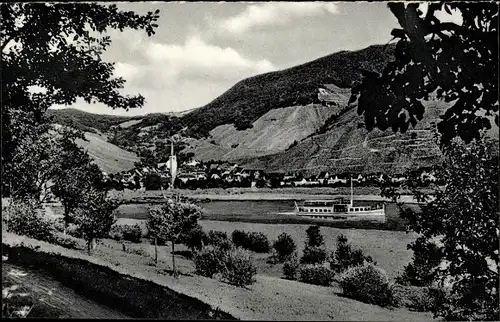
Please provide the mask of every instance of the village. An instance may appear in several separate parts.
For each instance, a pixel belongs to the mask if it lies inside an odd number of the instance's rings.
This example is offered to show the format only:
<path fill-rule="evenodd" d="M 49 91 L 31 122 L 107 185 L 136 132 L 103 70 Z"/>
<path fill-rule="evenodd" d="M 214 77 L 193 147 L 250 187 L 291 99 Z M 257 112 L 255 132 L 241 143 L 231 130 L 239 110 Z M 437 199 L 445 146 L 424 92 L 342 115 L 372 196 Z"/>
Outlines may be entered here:
<path fill-rule="evenodd" d="M 397 174 L 392 176 L 382 173 L 365 174 L 344 172 L 336 173 L 324 171 L 316 175 L 306 175 L 299 171 L 277 172 L 266 172 L 262 169 L 252 169 L 242 167 L 235 163 L 220 161 L 212 161 L 204 162 L 194 159 L 181 163 L 178 169 L 174 184 L 175 188 L 186 189 L 227 188 L 262 188 L 299 187 L 349 187 L 351 177 L 357 186 L 380 186 L 384 184 L 394 186 L 399 186 L 408 179 L 403 175 Z M 104 181 L 114 189 L 121 190 L 125 189 L 138 190 L 160 190 L 167 189 L 171 183 L 170 162 L 166 162 L 151 166 L 140 166 L 130 170 L 114 174 L 103 173 Z M 437 180 L 433 169 L 419 169 L 415 170 L 420 186 L 424 187 Z"/>

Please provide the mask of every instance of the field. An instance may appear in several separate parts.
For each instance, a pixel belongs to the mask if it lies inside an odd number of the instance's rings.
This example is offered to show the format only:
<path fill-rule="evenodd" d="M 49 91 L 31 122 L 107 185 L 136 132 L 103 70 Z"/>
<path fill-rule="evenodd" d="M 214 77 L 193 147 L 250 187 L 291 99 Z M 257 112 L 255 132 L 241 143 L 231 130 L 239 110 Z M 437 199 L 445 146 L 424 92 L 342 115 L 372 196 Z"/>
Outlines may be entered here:
<path fill-rule="evenodd" d="M 407 245 L 416 239 L 416 234 L 394 231 L 390 231 L 355 229 L 342 229 L 330 227 L 321 227 L 321 231 L 324 237 L 326 248 L 330 251 L 335 251 L 336 239 L 340 234 L 344 234 L 355 248 L 360 248 L 374 259 L 380 267 L 384 268 L 391 279 L 395 278 L 411 260 L 412 252 L 407 249 Z M 297 224 L 268 224 L 233 222 L 203 220 L 199 222 L 206 232 L 210 230 L 217 230 L 226 232 L 229 237 L 234 230 L 241 230 L 264 233 L 268 238 L 271 243 L 283 232 L 290 234 L 294 240 L 298 248 L 299 254 L 302 252 L 306 238 L 306 230 L 309 225 Z M 271 265 L 266 262 L 270 255 L 268 254 L 259 254 L 255 253 L 254 256 L 258 265 L 258 274 L 274 277 L 282 277 L 282 264 Z M 139 223 L 145 231 L 145 222 L 131 219 L 119 219 L 118 224 L 132 224 Z M 144 243 L 145 251 L 153 257 L 154 251 L 153 246 Z M 179 251 L 188 250 L 181 245 Z M 186 263 L 188 266 L 193 264 Z"/>
<path fill-rule="evenodd" d="M 106 138 L 100 135 L 94 133 L 86 132 L 85 137 L 89 141 L 77 140 L 78 145 L 87 150 L 89 154 L 100 168 L 102 170 L 108 173 L 114 173 L 132 169 L 135 162 L 140 161 L 136 154 L 122 149 L 117 146 L 107 142 Z"/>
<path fill-rule="evenodd" d="M 396 320 L 427 321 L 432 320 L 431 314 L 413 312 L 400 308 L 389 309 L 363 303 L 339 295 L 340 290 L 337 286 L 321 287 L 282 279 L 262 274 L 262 269 L 256 277 L 256 283 L 245 288 L 238 288 L 216 280 L 194 275 L 191 261 L 178 255 L 176 261 L 182 274 L 176 280 L 168 272 L 171 267 L 170 256 L 165 246 L 160 248 L 160 262 L 157 268 L 152 263 L 152 246 L 147 244 L 128 244 L 127 252 L 122 250 L 122 244 L 111 240 L 104 240 L 90 256 L 86 255 L 84 250 L 69 250 L 48 244 L 9 234 L 2 234 L 2 242 L 11 246 L 23 244 L 28 245 L 37 252 L 46 252 L 50 257 L 57 253 L 67 257 L 82 259 L 78 261 L 83 264 L 82 260 L 105 266 L 117 272 L 167 287 L 172 290 L 204 301 L 214 308 L 218 307 L 239 319 L 264 320 L 384 320 Z M 96 281 L 100 285 L 89 285 L 90 288 L 99 287 L 106 288 L 108 284 L 102 283 L 102 279 L 96 274 Z M 85 273 L 80 268 L 78 273 L 73 272 L 88 282 L 92 284 L 93 278 L 85 278 Z M 122 291 L 131 295 L 136 293 L 129 290 Z M 70 270 L 73 265 L 64 264 Z M 234 227 L 227 227 L 228 231 Z M 143 302 L 139 297 L 137 300 Z"/>

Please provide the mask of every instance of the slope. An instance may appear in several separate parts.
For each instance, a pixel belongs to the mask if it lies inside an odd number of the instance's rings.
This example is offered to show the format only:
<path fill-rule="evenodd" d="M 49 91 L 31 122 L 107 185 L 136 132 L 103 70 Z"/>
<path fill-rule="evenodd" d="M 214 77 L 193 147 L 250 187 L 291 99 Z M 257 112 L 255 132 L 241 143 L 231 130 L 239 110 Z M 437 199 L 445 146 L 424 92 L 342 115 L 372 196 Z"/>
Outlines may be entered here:
<path fill-rule="evenodd" d="M 447 105 L 438 101 L 427 102 L 426 112 L 422 121 L 414 128 L 410 128 L 405 134 L 395 133 L 390 129 L 385 131 L 375 130 L 368 132 L 364 126 L 363 117 L 357 114 L 356 107 L 352 106 L 336 119 L 324 133 L 318 133 L 302 141 L 290 149 L 276 154 L 241 161 L 246 168 L 264 168 L 270 171 L 298 171 L 310 174 L 317 174 L 322 171 L 332 171 L 336 172 L 351 171 L 366 173 L 382 172 L 389 174 L 401 173 L 407 168 L 423 167 L 435 164 L 441 160 L 441 153 L 433 138 L 431 128 Z"/>
<path fill-rule="evenodd" d="M 315 103 L 320 103 L 317 90 L 327 84 L 333 84 L 341 88 L 348 88 L 361 77 L 360 70 L 381 71 L 386 64 L 391 60 L 394 46 L 375 45 L 358 51 L 342 51 L 292 68 L 251 77 L 241 81 L 210 103 L 182 117 L 183 124 L 188 127 L 187 135 L 198 138 L 208 136 L 211 130 L 221 125 L 232 124 L 239 130 L 250 128 L 255 121 L 273 109 Z"/>
<path fill-rule="evenodd" d="M 117 146 L 107 142 L 106 137 L 102 135 L 94 133 L 86 132 L 84 137 L 89 141 L 78 140 L 76 141 L 78 145 L 87 150 L 89 154 L 102 171 L 109 173 L 115 173 L 132 169 L 134 168 L 134 163 L 140 161 L 136 154 L 122 149 Z"/>

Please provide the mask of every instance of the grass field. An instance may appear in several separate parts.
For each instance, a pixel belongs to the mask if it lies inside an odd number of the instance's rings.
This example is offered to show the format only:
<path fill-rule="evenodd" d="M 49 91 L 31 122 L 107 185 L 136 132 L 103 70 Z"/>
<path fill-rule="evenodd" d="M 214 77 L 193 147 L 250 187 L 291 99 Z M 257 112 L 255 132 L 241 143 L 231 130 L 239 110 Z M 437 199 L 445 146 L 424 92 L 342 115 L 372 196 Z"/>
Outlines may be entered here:
<path fill-rule="evenodd" d="M 84 250 L 69 250 L 48 244 L 9 234 L 2 234 L 2 242 L 11 246 L 23 244 L 47 253 L 62 254 L 69 257 L 76 258 L 102 265 L 121 273 L 165 286 L 177 292 L 200 299 L 211 305 L 225 310 L 233 316 L 240 319 L 261 320 L 361 320 L 429 321 L 433 319 L 429 313 L 418 313 L 399 308 L 389 309 L 356 301 L 339 295 L 339 287 L 321 287 L 277 278 L 271 275 L 263 275 L 261 267 L 254 284 L 244 288 L 235 287 L 216 280 L 193 275 L 192 262 L 178 255 L 176 261 L 182 273 L 178 279 L 174 279 L 167 271 L 171 268 L 170 255 L 166 247 L 160 247 L 160 262 L 158 267 L 152 266 L 152 246 L 146 243 L 129 245 L 129 251 L 122 251 L 122 244 L 111 240 L 106 240 L 101 243 L 91 256 L 87 256 Z M 215 222 L 217 228 L 231 230 L 234 226 L 221 227 Z M 202 223 L 205 228 L 210 228 L 210 223 Z M 130 290 L 122 290 L 128 294 L 135 294 Z M 381 240 L 374 237 L 374 243 Z M 300 229 L 296 236 L 302 235 Z M 387 242 L 395 241 L 390 238 Z"/>
<path fill-rule="evenodd" d="M 379 266 L 386 270 L 389 278 L 394 279 L 410 261 L 412 256 L 412 251 L 407 249 L 407 245 L 416 239 L 416 234 L 397 231 L 391 231 L 356 229 L 343 229 L 331 227 L 321 227 L 321 231 L 324 237 L 326 249 L 330 251 L 334 251 L 336 246 L 336 239 L 340 234 L 344 234 L 355 248 L 361 248 L 365 254 L 372 256 Z M 267 236 L 271 244 L 283 232 L 290 234 L 296 243 L 300 255 L 301 255 L 306 237 L 305 231 L 310 226 L 301 224 L 268 224 L 201 220 L 200 224 L 205 231 L 214 230 L 225 231 L 230 238 L 232 232 L 237 229 L 252 232 L 262 232 Z M 258 254 L 254 254 L 258 268 L 258 274 L 274 277 L 282 277 L 282 264 L 272 265 L 265 263 L 271 254 Z M 145 221 L 122 218 L 118 220 L 118 224 L 132 224 L 139 223 L 145 232 Z M 152 257 L 154 253 L 154 247 L 146 243 L 141 246 Z M 188 250 L 182 244 L 177 247 L 179 251 Z M 187 270 L 192 269 L 192 263 L 187 262 Z M 165 249 L 162 252 L 170 251 Z"/>

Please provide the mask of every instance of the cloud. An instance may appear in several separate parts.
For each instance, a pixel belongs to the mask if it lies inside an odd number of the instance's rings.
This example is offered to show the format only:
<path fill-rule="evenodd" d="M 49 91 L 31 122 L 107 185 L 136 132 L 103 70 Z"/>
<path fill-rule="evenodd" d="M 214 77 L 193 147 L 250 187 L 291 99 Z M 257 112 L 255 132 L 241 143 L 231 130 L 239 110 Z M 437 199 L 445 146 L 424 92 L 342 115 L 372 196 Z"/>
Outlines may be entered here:
<path fill-rule="evenodd" d="M 338 8 L 336 4 L 324 2 L 277 2 L 275 3 L 267 3 L 248 5 L 244 11 L 235 16 L 225 19 L 219 23 L 218 28 L 223 32 L 228 32 L 234 34 L 242 34 L 254 28 L 265 26 L 284 25 L 296 18 L 317 16 L 325 13 L 334 14 L 338 14 Z"/>
<path fill-rule="evenodd" d="M 223 80 L 236 82 L 247 77 L 275 70 L 277 68 L 269 61 L 264 59 L 256 60 L 245 57 L 231 47 L 220 47 L 206 42 L 196 36 L 189 36 L 183 44 L 168 44 L 150 41 L 140 42 L 132 42 L 131 45 L 140 43 L 146 62 L 139 65 L 130 63 L 116 63 L 115 75 L 124 77 L 129 85 L 160 89 L 166 86 L 173 86 L 179 82 L 188 79 Z"/>
<path fill-rule="evenodd" d="M 120 93 L 134 95 L 141 93 L 146 99 L 145 108 L 129 111 L 129 115 L 157 112 L 180 111 L 204 105 L 223 93 L 236 83 L 245 78 L 278 69 L 273 63 L 266 59 L 255 59 L 247 56 L 230 46 L 220 46 L 203 39 L 196 35 L 187 36 L 185 40 L 179 43 L 157 40 L 148 37 L 138 32 L 116 34 L 117 41 L 111 52 L 107 53 L 108 60 L 115 61 L 114 77 L 122 77 L 127 81 Z M 102 104 L 89 105 L 80 101 L 73 106 L 91 112 L 119 114 L 121 111 L 113 111 Z"/>

